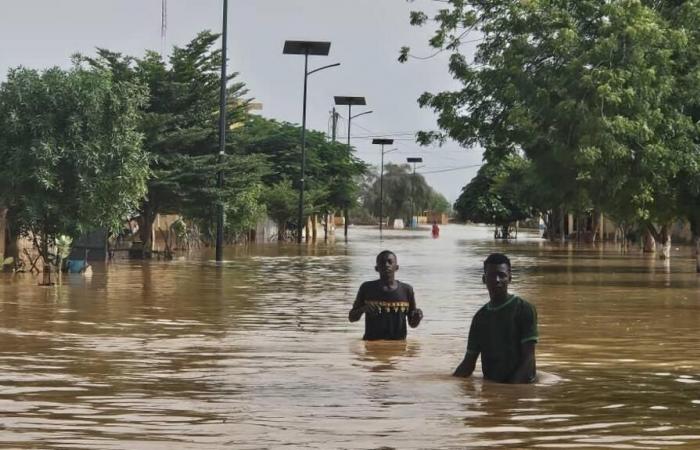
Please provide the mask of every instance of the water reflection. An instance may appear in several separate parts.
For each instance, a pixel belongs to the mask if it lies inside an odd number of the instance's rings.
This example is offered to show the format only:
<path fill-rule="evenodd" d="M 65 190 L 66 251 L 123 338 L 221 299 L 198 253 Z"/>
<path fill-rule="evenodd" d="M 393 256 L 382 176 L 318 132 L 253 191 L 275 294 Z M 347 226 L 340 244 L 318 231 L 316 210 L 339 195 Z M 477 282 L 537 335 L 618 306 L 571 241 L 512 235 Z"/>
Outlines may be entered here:
<path fill-rule="evenodd" d="M 96 266 L 91 279 L 68 275 L 60 288 L 39 288 L 32 277 L 0 274 L 0 448 L 224 449 L 290 446 L 317 448 L 504 448 L 695 448 L 700 446 L 700 427 L 696 419 L 700 406 L 700 287 L 690 250 L 681 246 L 668 265 L 638 251 L 605 244 L 592 247 L 546 243 L 521 233 L 519 241 L 493 242 L 489 228 L 445 226 L 439 239 L 431 239 L 429 231 L 387 231 L 380 243 L 377 229 L 350 229 L 350 239 L 317 244 L 249 246 L 227 249 L 224 263 L 218 267 L 206 252 L 169 262 L 125 262 Z M 481 260 L 493 250 L 511 254 L 514 266 L 513 290 L 538 306 L 542 339 L 537 351 L 541 381 L 535 385 L 511 386 L 486 382 L 479 376 L 464 380 L 449 376 L 464 354 L 468 324 L 473 314 L 487 299 L 481 280 Z M 396 251 L 401 269 L 396 276 L 413 285 L 425 318 L 405 342 L 362 342 L 363 322 L 347 323 L 347 315 L 360 282 L 374 278 L 374 256 L 385 247 Z"/>

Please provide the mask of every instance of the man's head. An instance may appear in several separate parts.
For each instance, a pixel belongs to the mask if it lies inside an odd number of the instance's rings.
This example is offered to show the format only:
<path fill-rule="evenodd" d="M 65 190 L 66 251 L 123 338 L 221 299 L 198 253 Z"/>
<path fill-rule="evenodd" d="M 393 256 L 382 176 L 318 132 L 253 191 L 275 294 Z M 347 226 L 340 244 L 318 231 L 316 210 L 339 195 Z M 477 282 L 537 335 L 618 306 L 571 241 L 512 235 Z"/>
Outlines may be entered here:
<path fill-rule="evenodd" d="M 484 263 L 484 272 L 482 278 L 489 292 L 491 300 L 504 300 L 508 293 L 508 285 L 511 280 L 511 264 L 509 258 L 505 255 L 501 253 L 493 253 L 487 257 Z"/>
<path fill-rule="evenodd" d="M 393 252 L 388 250 L 384 250 L 377 255 L 376 260 L 375 270 L 379 273 L 381 279 L 389 279 L 393 278 L 394 274 L 399 268 L 397 258 Z"/>

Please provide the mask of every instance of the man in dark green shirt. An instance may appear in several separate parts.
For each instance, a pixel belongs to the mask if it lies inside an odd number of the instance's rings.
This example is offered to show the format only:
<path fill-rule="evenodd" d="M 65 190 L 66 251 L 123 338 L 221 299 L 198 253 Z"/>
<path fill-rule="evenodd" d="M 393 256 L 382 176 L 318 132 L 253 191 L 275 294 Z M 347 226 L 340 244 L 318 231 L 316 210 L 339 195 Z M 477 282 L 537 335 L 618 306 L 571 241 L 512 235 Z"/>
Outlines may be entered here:
<path fill-rule="evenodd" d="M 521 298 L 508 293 L 508 285 L 511 280 L 511 264 L 507 256 L 499 253 L 493 253 L 484 262 L 484 273 L 482 278 L 489 292 L 490 301 L 476 312 L 470 327 L 466 355 L 455 371 L 453 376 L 468 377 L 473 373 L 477 359 L 481 354 L 482 370 L 485 379 L 506 383 L 529 383 L 534 381 L 536 376 L 535 345 L 538 340 L 537 315 L 535 307 Z"/>
<path fill-rule="evenodd" d="M 402 340 L 406 338 L 407 332 L 406 321 L 413 328 L 418 326 L 423 316 L 422 310 L 417 308 L 413 289 L 410 285 L 399 281 L 395 279 L 395 273 L 399 268 L 396 255 L 390 251 L 386 250 L 377 255 L 375 269 L 381 277 L 377 280 L 364 282 L 360 287 L 355 301 L 349 313 L 349 321 L 354 322 L 359 320 L 361 316 L 365 313 L 365 329 L 364 340 Z"/>

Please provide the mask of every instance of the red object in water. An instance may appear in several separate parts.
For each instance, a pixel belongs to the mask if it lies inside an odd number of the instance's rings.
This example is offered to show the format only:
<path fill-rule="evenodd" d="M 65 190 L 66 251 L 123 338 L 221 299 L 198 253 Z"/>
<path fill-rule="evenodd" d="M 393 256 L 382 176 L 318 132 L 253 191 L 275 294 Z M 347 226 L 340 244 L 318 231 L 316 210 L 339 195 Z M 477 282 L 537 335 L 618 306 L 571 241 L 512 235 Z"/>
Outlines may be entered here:
<path fill-rule="evenodd" d="M 437 224 L 438 223 L 434 223 L 432 227 L 432 237 L 434 238 L 438 238 L 439 236 L 440 230 Z"/>

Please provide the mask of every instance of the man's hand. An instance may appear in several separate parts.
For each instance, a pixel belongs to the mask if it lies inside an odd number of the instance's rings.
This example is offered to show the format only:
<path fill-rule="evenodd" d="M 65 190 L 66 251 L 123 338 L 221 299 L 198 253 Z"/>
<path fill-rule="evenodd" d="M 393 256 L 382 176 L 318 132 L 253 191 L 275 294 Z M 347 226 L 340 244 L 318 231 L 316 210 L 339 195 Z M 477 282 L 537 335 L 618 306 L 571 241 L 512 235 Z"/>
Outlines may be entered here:
<path fill-rule="evenodd" d="M 423 313 L 421 309 L 417 308 L 416 308 L 409 314 L 408 321 L 410 327 L 412 328 L 416 328 L 420 323 L 423 317 Z"/>
<path fill-rule="evenodd" d="M 463 360 L 453 373 L 453 376 L 458 377 L 469 377 L 473 373 L 479 353 L 467 352 Z"/>

